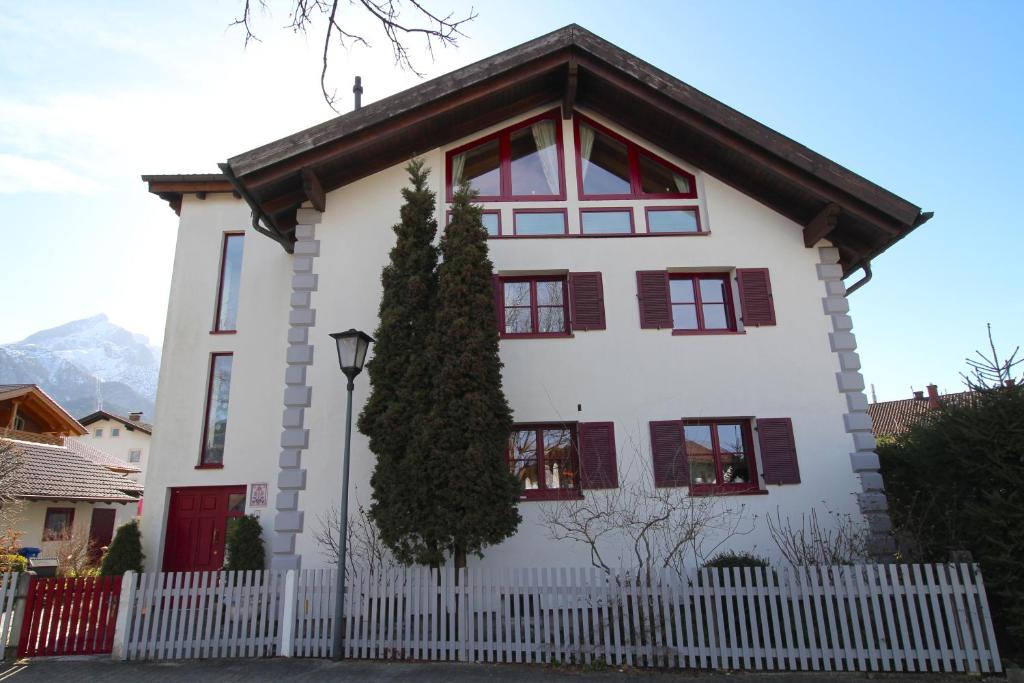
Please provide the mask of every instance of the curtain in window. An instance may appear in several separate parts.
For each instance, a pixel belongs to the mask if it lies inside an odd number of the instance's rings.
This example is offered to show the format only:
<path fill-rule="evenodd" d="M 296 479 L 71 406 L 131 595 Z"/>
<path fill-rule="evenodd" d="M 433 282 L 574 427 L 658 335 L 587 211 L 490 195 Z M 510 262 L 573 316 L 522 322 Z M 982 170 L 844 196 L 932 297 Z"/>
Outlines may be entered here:
<path fill-rule="evenodd" d="M 678 193 L 690 193 L 692 190 L 688 179 L 676 173 L 673 173 L 673 179 Z"/>
<path fill-rule="evenodd" d="M 578 128 L 579 132 L 579 137 L 580 151 L 582 162 L 582 179 L 585 181 L 590 164 L 590 158 L 595 140 L 595 131 L 590 127 L 581 123 Z"/>
<path fill-rule="evenodd" d="M 452 156 L 451 183 L 453 190 L 457 189 L 463 181 L 463 176 L 466 158 L 466 151 Z"/>
<path fill-rule="evenodd" d="M 560 189 L 557 147 L 555 136 L 555 123 L 550 120 L 543 120 L 532 125 L 531 130 L 538 152 L 545 178 L 550 194 L 555 195 L 559 194 Z"/>

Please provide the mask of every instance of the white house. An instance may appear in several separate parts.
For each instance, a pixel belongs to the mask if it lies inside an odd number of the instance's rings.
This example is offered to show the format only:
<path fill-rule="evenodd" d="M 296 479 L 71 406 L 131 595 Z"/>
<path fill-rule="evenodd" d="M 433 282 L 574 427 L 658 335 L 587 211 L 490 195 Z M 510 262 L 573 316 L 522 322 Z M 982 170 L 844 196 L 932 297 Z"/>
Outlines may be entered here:
<path fill-rule="evenodd" d="M 79 419 L 79 423 L 89 430 L 88 435 L 73 437 L 77 441 L 114 456 L 117 463 L 126 463 L 132 468 L 126 471 L 132 479 L 140 484 L 144 482 L 145 469 L 148 462 L 152 432 L 152 425 L 141 420 L 142 413 L 132 413 L 127 417 L 99 410 Z"/>
<path fill-rule="evenodd" d="M 509 465 L 525 484 L 520 532 L 487 552 L 485 564 L 549 566 L 589 564 L 585 547 L 549 538 L 539 519 L 544 499 L 597 495 L 590 487 L 625 486 L 638 480 L 703 495 L 712 489 L 756 515 L 755 530 L 733 544 L 771 554 L 762 519 L 770 512 L 795 517 L 820 505 L 867 520 L 878 551 L 887 545 L 888 518 L 843 279 L 862 271 L 867 282 L 871 260 L 931 215 L 573 24 L 480 62 L 229 160 L 218 174 L 143 176 L 151 191 L 170 203 L 180 218 L 155 422 L 153 457 L 148 465 L 143 535 L 150 568 L 207 569 L 221 566 L 225 518 L 248 511 L 262 517 L 275 568 L 326 564 L 314 537 L 320 520 L 339 499 L 345 387 L 329 332 L 376 328 L 380 274 L 392 245 L 409 158 L 425 160 L 437 198 L 436 218 L 443 227 L 452 183 L 467 178 L 480 193 L 497 277 L 504 388 L 518 425 L 510 440 Z M 362 434 L 353 436 L 352 480 L 358 500 L 367 505 L 374 459 Z M 369 382 L 356 379 L 356 413 L 365 400 Z"/>

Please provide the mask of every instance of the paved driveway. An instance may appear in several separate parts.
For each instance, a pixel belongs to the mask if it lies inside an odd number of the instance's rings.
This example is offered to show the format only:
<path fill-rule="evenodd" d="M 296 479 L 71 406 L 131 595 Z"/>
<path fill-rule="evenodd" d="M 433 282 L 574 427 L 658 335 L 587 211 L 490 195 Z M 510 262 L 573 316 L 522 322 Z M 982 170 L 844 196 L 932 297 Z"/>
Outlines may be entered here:
<path fill-rule="evenodd" d="M 419 683 L 442 683 L 456 680 L 464 683 L 527 681 L 538 683 L 561 681 L 608 683 L 642 681 L 699 683 L 728 680 L 732 683 L 810 683 L 819 681 L 858 683 L 865 679 L 865 674 L 785 673 L 763 674 L 694 673 L 607 670 L 603 671 L 569 670 L 539 666 L 426 663 L 421 664 L 359 662 L 336 662 L 316 659 L 262 659 L 196 660 L 181 662 L 114 662 L 107 658 L 54 658 L 31 660 L 23 664 L 5 665 L 0 671 L 0 683 L 68 682 L 85 681 L 100 683 L 159 683 L 236 682 L 241 683 L 307 681 L 358 683 L 374 681 L 415 681 Z M 936 683 L 977 681 L 966 676 L 909 675 L 872 675 L 875 679 Z"/>

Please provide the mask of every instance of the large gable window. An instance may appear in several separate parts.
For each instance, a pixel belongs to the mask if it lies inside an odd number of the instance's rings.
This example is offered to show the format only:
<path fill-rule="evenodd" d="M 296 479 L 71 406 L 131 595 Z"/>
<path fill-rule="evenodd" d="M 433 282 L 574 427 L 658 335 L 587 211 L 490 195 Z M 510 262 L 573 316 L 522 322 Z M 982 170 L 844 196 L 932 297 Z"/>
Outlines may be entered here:
<path fill-rule="evenodd" d="M 580 199 L 677 198 L 696 198 L 696 186 L 694 176 L 642 149 L 636 144 L 581 116 L 577 116 L 576 131 L 577 151 L 577 169 Z"/>
<path fill-rule="evenodd" d="M 478 201 L 527 200 L 564 200 L 564 189 L 560 119 L 554 111 L 526 121 L 449 152 L 447 157 L 448 173 L 447 189 L 449 201 L 455 188 L 465 181 L 478 193 Z"/>

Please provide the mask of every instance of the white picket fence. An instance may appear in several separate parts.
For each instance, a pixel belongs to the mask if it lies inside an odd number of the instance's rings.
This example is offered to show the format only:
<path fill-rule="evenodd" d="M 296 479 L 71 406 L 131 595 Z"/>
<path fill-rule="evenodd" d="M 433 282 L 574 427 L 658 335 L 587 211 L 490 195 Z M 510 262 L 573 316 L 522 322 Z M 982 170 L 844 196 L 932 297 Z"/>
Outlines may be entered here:
<path fill-rule="evenodd" d="M 345 658 L 495 662 L 605 664 L 660 668 L 846 671 L 997 672 L 1002 671 L 981 575 L 974 564 L 939 565 L 866 565 L 828 568 L 700 570 L 682 578 L 670 573 L 639 581 L 626 575 L 611 577 L 594 569 L 470 569 L 459 572 L 412 567 L 350 577 L 345 606 Z M 115 656 L 133 659 L 269 656 L 330 657 L 336 573 L 329 570 L 303 571 L 125 575 Z"/>
<path fill-rule="evenodd" d="M 17 605 L 16 598 L 18 590 L 19 581 L 28 579 L 24 574 L 11 572 L 0 574 L 0 651 L 7 647 L 12 641 L 13 630 L 14 629 Z"/>

